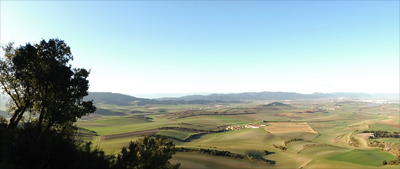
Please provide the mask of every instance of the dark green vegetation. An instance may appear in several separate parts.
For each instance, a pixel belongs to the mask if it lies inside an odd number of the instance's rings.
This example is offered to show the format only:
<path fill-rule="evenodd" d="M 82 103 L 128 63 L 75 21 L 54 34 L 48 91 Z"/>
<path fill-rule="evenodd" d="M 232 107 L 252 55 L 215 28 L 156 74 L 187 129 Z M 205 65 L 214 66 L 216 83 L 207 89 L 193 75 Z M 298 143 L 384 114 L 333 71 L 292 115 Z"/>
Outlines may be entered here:
<path fill-rule="evenodd" d="M 31 45 L 29 43 L 14 49 L 12 42 L 3 48 L 5 52 L 5 57 L 0 63 L 0 83 L 2 87 L 2 91 L 10 97 L 11 103 L 8 109 L 12 111 L 12 116 L 6 128 L 15 129 L 26 113 L 33 115 L 39 114 L 36 124 L 39 130 L 49 130 L 52 128 L 62 128 L 68 126 L 82 116 L 92 113 L 96 110 L 91 101 L 82 101 L 83 97 L 87 95 L 87 91 L 89 86 L 87 78 L 90 73 L 85 69 L 72 69 L 68 62 L 73 59 L 69 47 L 61 40 L 55 39 L 51 39 L 47 42 L 43 40 L 38 44 Z"/>
<path fill-rule="evenodd" d="M 203 148 L 195 149 L 190 149 L 182 147 L 178 148 L 176 148 L 176 151 L 183 152 L 191 152 L 207 154 L 211 155 L 220 156 L 224 156 L 231 157 L 235 158 L 242 159 L 246 156 L 244 155 L 237 154 L 235 153 L 231 153 L 230 151 L 218 150 L 202 149 Z"/>
<path fill-rule="evenodd" d="M 278 145 L 273 144 L 273 147 L 279 149 L 283 151 L 287 150 L 287 147 L 286 146 Z"/>
<path fill-rule="evenodd" d="M 400 138 L 400 132 L 395 132 L 391 133 L 387 131 L 376 131 L 372 130 L 370 131 L 366 130 L 368 131 L 363 131 L 363 133 L 373 133 L 374 136 L 372 137 L 377 138 Z"/>
<path fill-rule="evenodd" d="M 400 165 L 400 156 L 398 156 L 393 160 L 388 162 L 385 160 L 384 159 L 383 165 Z"/>
<path fill-rule="evenodd" d="M 24 168 L 39 169 L 50 169 L 54 168 L 65 169 L 85 168 L 102 169 L 175 169 L 179 168 L 180 164 L 171 164 L 169 161 L 175 153 L 175 143 L 162 136 L 152 137 L 148 136 L 129 143 L 128 148 L 122 148 L 121 152 L 115 155 L 106 153 L 98 148 L 93 148 L 90 142 L 84 142 L 83 140 L 92 140 L 98 136 L 97 132 L 82 128 L 77 128 L 74 124 L 78 118 L 94 113 L 96 109 L 92 101 L 84 101 L 83 97 L 87 95 L 89 84 L 87 79 L 89 72 L 84 69 L 74 69 L 67 63 L 73 59 L 69 47 L 60 39 L 50 39 L 47 43 L 44 39 L 38 44 L 22 46 L 15 48 L 10 44 L 4 47 L 5 56 L 0 62 L 0 83 L 2 91 L 10 97 L 10 103 L 7 108 L 11 115 L 10 120 L 0 115 L 0 168 L 20 169 Z M 137 115 L 132 118 L 147 122 L 151 121 L 151 118 L 141 115 Z"/>
<path fill-rule="evenodd" d="M 311 142 L 302 138 L 294 138 L 292 139 L 291 139 L 284 141 L 285 146 L 286 146 L 291 142 L 300 141 Z"/>
<path fill-rule="evenodd" d="M 375 140 L 368 142 L 369 146 L 374 147 L 378 147 L 382 149 L 383 151 L 388 152 L 397 157 L 398 156 L 400 156 L 400 144 L 398 143 L 382 142 Z"/>
<path fill-rule="evenodd" d="M 179 168 L 180 164 L 171 164 L 169 160 L 175 152 L 175 147 L 174 143 L 164 137 L 159 136 L 154 138 L 148 136 L 129 143 L 127 148 L 123 147 L 121 151 L 117 154 L 107 154 L 103 151 L 92 147 L 90 142 L 82 142 L 72 137 L 67 135 L 66 131 L 61 132 L 52 130 L 42 133 L 38 133 L 33 123 L 24 123 L 23 126 L 16 129 L 0 132 L 0 153 L 0 168 L 49 168 L 73 169 L 77 168 L 104 169 L 125 169 L 142 168 L 151 169 L 156 168 L 171 169 L 175 169 Z"/>
<path fill-rule="evenodd" d="M 264 107 L 268 107 L 283 106 L 290 106 L 290 105 L 278 102 L 274 102 L 270 103 L 266 105 L 261 105 Z"/>

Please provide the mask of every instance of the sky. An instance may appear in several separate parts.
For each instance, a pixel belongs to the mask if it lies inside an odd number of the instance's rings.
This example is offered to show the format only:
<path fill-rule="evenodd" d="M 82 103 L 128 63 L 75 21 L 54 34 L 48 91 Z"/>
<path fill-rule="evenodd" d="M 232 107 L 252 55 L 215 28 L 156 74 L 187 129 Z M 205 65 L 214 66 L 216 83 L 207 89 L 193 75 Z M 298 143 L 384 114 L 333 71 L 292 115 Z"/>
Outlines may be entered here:
<path fill-rule="evenodd" d="M 38 43 L 43 39 L 60 38 L 70 46 L 74 59 L 71 63 L 73 67 L 91 69 L 89 78 L 91 92 L 112 92 L 138 96 L 146 94 L 213 93 L 228 93 L 276 91 L 306 93 L 323 92 L 399 93 L 400 80 L 399 39 L 399 1 L 207 1 L 48 1 L 1 1 L 1 32 L 0 41 L 2 45 L 12 42 L 17 46 L 32 43 Z"/>

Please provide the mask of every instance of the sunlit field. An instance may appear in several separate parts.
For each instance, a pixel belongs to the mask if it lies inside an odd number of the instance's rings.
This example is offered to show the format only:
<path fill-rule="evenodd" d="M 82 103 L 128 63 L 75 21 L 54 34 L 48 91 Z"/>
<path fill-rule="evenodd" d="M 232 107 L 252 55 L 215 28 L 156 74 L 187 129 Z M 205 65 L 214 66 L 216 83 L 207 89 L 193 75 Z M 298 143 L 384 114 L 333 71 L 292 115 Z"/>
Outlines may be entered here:
<path fill-rule="evenodd" d="M 236 108 L 210 109 L 197 115 L 193 113 L 189 116 L 182 116 L 181 112 L 199 105 L 183 105 L 165 106 L 161 105 L 129 107 L 108 105 L 101 105 L 102 108 L 108 108 L 112 111 L 125 109 L 125 112 L 136 112 L 132 110 L 144 112 L 138 116 L 134 113 L 127 113 L 122 116 L 102 116 L 95 119 L 78 121 L 77 125 L 98 135 L 92 137 L 93 145 L 102 149 L 107 153 L 116 154 L 124 146 L 146 134 L 154 135 L 163 135 L 171 139 L 177 147 L 183 147 L 193 149 L 204 149 L 221 150 L 244 155 L 253 155 L 272 161 L 273 164 L 263 164 L 252 161 L 246 158 L 241 159 L 190 152 L 177 152 L 170 161 L 182 163 L 182 168 L 299 168 L 334 168 L 338 167 L 345 168 L 368 168 L 381 167 L 383 160 L 390 161 L 395 158 L 393 152 L 383 151 L 378 147 L 373 147 L 368 143 L 374 140 L 390 143 L 399 143 L 399 138 L 369 138 L 359 133 L 369 130 L 378 130 L 394 132 L 399 130 L 399 123 L 394 111 L 389 108 L 383 113 L 375 113 L 382 110 L 375 107 L 369 108 L 366 104 L 350 102 L 336 104 L 321 102 L 317 104 L 329 107 L 337 106 L 337 110 L 311 111 L 309 103 L 303 103 L 291 104 L 291 107 L 278 106 L 272 107 L 266 107 L 261 104 L 237 103 Z M 254 110 L 249 113 L 240 113 L 239 109 L 248 109 Z M 221 115 L 213 112 L 230 112 L 234 114 Z M 302 141 L 295 141 L 285 144 L 290 139 L 302 139 Z M 246 128 L 247 125 L 255 125 L 259 128 Z M 264 151 L 272 152 L 272 154 L 263 154 Z M 392 168 L 392 166 L 385 166 L 382 168 Z M 225 130 L 234 127 L 239 129 Z M 386 108 L 391 105 L 381 105 Z M 163 111 L 159 111 L 161 106 Z M 109 136 L 119 136 L 114 138 Z"/>

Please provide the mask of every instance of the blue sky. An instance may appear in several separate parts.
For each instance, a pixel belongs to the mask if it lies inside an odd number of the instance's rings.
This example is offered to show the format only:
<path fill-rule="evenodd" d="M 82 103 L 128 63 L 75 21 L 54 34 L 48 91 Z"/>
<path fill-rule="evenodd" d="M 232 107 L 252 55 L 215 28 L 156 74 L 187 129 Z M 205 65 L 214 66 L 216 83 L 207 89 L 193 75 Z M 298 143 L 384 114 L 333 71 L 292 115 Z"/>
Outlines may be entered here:
<path fill-rule="evenodd" d="M 42 39 L 59 38 L 65 41 L 71 48 L 74 58 L 71 66 L 91 69 L 90 82 L 90 91 L 102 91 L 138 95 L 146 93 L 185 93 L 200 92 L 223 93 L 272 91 L 280 91 L 306 93 L 319 92 L 356 92 L 377 93 L 382 92 L 399 93 L 399 1 L 266 1 L 153 1 L 149 2 L 139 1 L 61 1 L 57 2 L 45 1 L 1 1 L 1 45 L 13 41 L 18 46 L 28 42 L 37 43 Z"/>

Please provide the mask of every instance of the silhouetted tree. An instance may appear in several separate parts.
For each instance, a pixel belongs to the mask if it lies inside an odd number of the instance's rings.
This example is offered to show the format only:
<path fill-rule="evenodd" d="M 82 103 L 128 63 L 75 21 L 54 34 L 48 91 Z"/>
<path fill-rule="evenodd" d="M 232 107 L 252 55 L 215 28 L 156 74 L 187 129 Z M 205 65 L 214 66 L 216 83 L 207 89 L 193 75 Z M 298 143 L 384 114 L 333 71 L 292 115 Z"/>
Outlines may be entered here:
<path fill-rule="evenodd" d="M 82 101 L 83 97 L 89 94 L 87 92 L 89 85 L 87 78 L 90 72 L 85 69 L 73 69 L 68 63 L 73 58 L 69 47 L 62 40 L 56 39 L 50 39 L 47 43 L 44 39 L 38 44 L 32 45 L 28 43 L 15 49 L 11 43 L 2 48 L 5 52 L 5 57 L 0 63 L 0 73 L 1 71 L 0 81 L 3 91 L 11 97 L 11 101 L 7 108 L 13 113 L 7 128 L 15 128 L 24 116 L 24 113 L 28 111 L 33 114 L 40 114 L 36 122 L 39 130 L 48 130 L 53 127 L 60 128 L 70 126 L 76 119 L 88 114 L 93 113 L 96 109 L 91 101 Z"/>
<path fill-rule="evenodd" d="M 8 123 L 4 123 L 4 118 L 0 119 L 0 129 L 7 127 L 7 130 L 0 130 L 0 168 L 32 168 L 49 169 L 53 168 L 66 169 L 75 168 L 112 169 L 179 169 L 180 163 L 172 165 L 169 161 L 175 153 L 175 144 L 164 137 L 153 138 L 149 136 L 130 143 L 128 149 L 124 148 L 118 156 L 105 154 L 101 149 L 91 149 L 91 143 L 82 144 L 75 139 L 76 129 L 73 124 L 78 118 L 94 112 L 96 108 L 91 101 L 83 101 L 83 97 L 88 95 L 87 91 L 89 86 L 87 78 L 90 72 L 85 69 L 72 69 L 68 62 L 73 59 L 69 47 L 60 39 L 50 39 L 47 43 L 44 39 L 38 44 L 21 46 L 15 49 L 11 42 L 3 48 L 5 57 L 0 60 L 0 82 L 3 92 L 10 96 L 11 100 L 6 107 L 12 112 L 12 116 Z M 38 114 L 39 117 L 31 121 L 23 121 L 25 113 Z"/>
<path fill-rule="evenodd" d="M 23 84 L 23 79 L 17 79 L 16 75 L 18 71 L 13 61 L 13 59 L 19 51 L 13 48 L 13 43 L 9 43 L 7 46 L 2 47 L 4 52 L 4 58 L 0 62 L 0 81 L 3 93 L 5 93 L 10 96 L 11 100 L 8 105 L 8 110 L 13 112 L 8 124 L 8 128 L 15 128 L 21 119 L 22 119 L 25 112 L 28 108 L 32 107 L 33 103 L 33 90 L 31 85 L 32 83 Z M 34 53 L 35 50 L 33 46 L 28 43 L 25 47 L 25 51 L 30 51 L 30 53 Z"/>
<path fill-rule="evenodd" d="M 162 136 L 157 136 L 155 139 L 149 136 L 145 136 L 145 137 L 134 142 L 130 142 L 128 148 L 122 148 L 121 154 L 117 158 L 116 164 L 115 164 L 114 168 L 135 169 L 178 169 L 181 163 L 172 164 L 167 160 L 171 159 L 173 154 L 175 154 L 175 146 L 173 142 Z"/>

